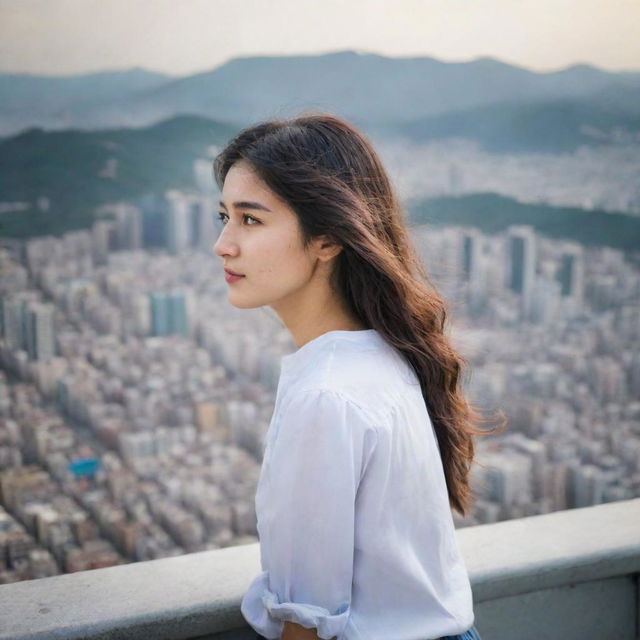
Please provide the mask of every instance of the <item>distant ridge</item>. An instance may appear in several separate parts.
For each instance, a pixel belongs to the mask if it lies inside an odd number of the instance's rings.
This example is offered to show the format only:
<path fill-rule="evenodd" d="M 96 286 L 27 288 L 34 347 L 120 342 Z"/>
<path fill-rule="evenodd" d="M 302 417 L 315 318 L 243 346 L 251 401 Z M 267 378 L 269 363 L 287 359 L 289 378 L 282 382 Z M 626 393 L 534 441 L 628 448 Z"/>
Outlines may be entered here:
<path fill-rule="evenodd" d="M 574 151 L 582 145 L 640 143 L 640 89 L 628 89 L 629 103 L 611 101 L 607 95 L 595 96 L 590 100 L 564 99 L 543 102 L 523 103 L 500 103 L 426 118 L 388 128 L 387 133 L 393 131 L 416 142 L 427 142 L 432 140 L 453 137 L 467 138 L 477 141 L 484 150 L 497 153 L 512 152 L 529 153 L 533 152 L 562 153 Z"/>
<path fill-rule="evenodd" d="M 395 58 L 360 51 L 342 50 L 319 55 L 251 56 L 238 57 L 210 70 L 179 78 L 164 76 L 137 69 L 121 73 L 91 74 L 70 78 L 42 78 L 0 74 L 0 135 L 9 135 L 29 126 L 41 126 L 47 129 L 74 128 L 91 129 L 118 126 L 144 126 L 181 114 L 192 114 L 241 125 L 268 117 L 291 114 L 305 108 L 317 108 L 336 112 L 357 122 L 378 125 L 409 122 L 424 118 L 506 102 L 521 103 L 560 100 L 590 100 L 594 94 L 614 88 L 621 96 L 625 88 L 640 89 L 640 72 L 608 72 L 589 65 L 577 65 L 553 72 L 536 72 L 485 56 L 466 62 L 444 62 L 428 56 Z"/>

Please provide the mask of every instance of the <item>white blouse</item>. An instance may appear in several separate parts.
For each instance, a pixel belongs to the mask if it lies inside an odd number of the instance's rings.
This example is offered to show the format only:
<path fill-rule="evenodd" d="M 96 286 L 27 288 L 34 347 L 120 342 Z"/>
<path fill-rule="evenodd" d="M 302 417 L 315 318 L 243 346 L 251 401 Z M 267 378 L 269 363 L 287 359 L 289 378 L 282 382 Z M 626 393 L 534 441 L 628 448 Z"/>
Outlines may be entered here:
<path fill-rule="evenodd" d="M 462 633 L 472 626 L 474 617 L 471 588 L 465 564 L 458 548 L 438 444 L 414 370 L 396 349 L 389 345 L 375 329 L 359 331 L 330 330 L 283 357 L 273 416 L 267 434 L 263 462 L 255 499 L 262 570 L 252 582 L 242 600 L 241 613 L 254 630 L 270 640 L 280 639 L 285 620 L 316 629 L 319 638 L 345 640 L 421 640 Z"/>

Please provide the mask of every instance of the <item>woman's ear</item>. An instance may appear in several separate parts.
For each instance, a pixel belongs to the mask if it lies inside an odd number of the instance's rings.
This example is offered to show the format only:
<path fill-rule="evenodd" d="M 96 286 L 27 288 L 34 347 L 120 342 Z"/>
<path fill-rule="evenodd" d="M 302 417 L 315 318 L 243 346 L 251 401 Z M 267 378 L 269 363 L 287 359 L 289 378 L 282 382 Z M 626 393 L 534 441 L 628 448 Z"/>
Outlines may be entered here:
<path fill-rule="evenodd" d="M 323 261 L 328 261 L 332 259 L 342 251 L 343 247 L 337 243 L 330 237 L 325 234 L 314 239 L 315 251 L 317 257 Z"/>

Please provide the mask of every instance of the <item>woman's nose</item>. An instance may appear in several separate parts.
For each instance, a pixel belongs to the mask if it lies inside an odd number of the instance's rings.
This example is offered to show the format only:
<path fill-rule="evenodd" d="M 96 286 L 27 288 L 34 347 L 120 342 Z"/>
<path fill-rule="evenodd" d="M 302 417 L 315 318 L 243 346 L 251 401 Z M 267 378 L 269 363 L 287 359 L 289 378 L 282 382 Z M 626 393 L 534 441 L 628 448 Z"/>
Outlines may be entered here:
<path fill-rule="evenodd" d="M 221 230 L 221 232 L 213 247 L 213 250 L 218 257 L 223 257 L 227 255 L 238 255 L 238 246 L 231 236 L 226 227 Z"/>

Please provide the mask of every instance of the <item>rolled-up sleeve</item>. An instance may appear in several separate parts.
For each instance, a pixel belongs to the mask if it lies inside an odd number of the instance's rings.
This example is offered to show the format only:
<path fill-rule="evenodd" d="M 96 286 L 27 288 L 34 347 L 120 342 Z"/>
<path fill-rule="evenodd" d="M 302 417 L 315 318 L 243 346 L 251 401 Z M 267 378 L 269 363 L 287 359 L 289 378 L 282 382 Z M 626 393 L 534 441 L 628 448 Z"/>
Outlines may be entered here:
<path fill-rule="evenodd" d="M 363 409 L 337 391 L 315 388 L 298 393 L 283 406 L 277 425 L 277 430 L 264 474 L 264 491 L 259 516 L 262 571 L 252 583 L 244 597 L 241 608 L 244 617 L 258 632 L 270 639 L 280 638 L 285 621 L 295 622 L 307 628 L 315 628 L 319 637 L 326 640 L 336 637 L 341 640 L 350 615 L 353 573 L 356 495 L 361 478 L 377 441 L 376 427 Z"/>

